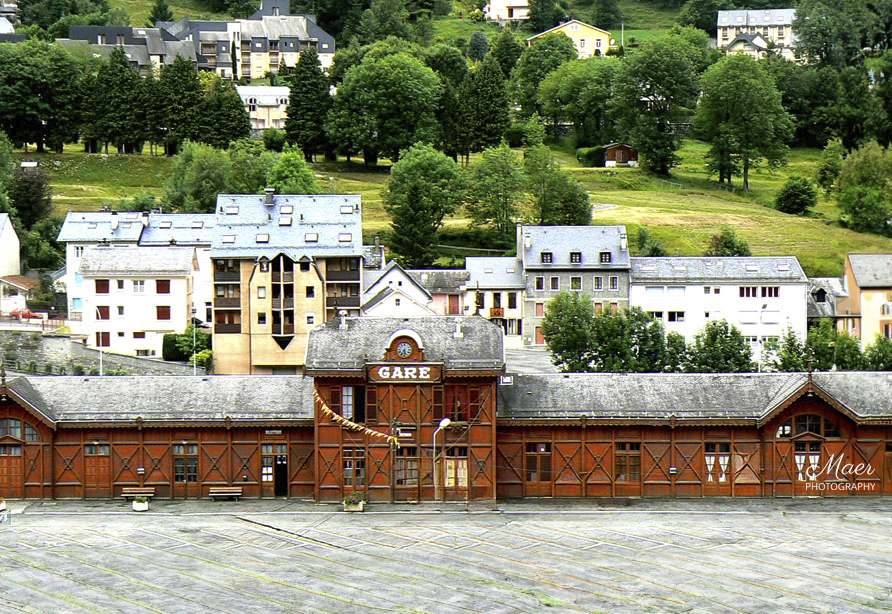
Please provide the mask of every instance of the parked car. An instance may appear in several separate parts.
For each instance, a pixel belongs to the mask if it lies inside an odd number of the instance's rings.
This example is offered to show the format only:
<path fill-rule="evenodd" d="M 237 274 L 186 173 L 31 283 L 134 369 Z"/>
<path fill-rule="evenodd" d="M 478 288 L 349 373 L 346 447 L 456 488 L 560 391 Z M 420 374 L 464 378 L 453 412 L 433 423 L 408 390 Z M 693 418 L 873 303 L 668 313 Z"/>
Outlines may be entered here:
<path fill-rule="evenodd" d="M 11 312 L 11 316 L 20 320 L 31 319 L 42 319 L 42 316 L 31 311 L 27 309 L 16 309 Z"/>

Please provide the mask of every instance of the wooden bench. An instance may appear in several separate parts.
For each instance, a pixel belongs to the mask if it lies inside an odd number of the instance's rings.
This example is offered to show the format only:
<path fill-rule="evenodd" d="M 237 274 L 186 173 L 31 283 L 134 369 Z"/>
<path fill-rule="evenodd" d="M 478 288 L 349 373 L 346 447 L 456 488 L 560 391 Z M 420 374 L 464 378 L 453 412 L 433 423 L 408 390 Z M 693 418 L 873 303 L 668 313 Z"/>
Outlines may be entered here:
<path fill-rule="evenodd" d="M 240 486 L 210 486 L 208 495 L 215 500 L 221 498 L 233 498 L 237 500 L 243 495 L 243 488 Z"/>
<path fill-rule="evenodd" d="M 155 496 L 155 487 L 122 487 L 122 497 L 126 499 L 130 499 L 138 497 L 142 497 L 151 498 Z"/>

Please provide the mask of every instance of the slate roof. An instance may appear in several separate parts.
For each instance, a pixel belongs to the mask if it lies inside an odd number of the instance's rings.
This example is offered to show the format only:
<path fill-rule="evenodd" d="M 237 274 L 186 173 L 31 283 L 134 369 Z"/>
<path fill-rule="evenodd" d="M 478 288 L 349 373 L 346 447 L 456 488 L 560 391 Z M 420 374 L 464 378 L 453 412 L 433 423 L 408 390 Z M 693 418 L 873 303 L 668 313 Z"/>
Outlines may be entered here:
<path fill-rule="evenodd" d="M 302 376 L 253 376 L 134 376 L 94 377 L 72 376 L 50 377 L 20 377 L 9 381 L 9 389 L 24 399 L 53 422 L 130 422 L 140 417 L 147 423 L 154 421 L 175 421 L 179 422 L 220 421 L 228 416 L 236 426 L 239 421 L 265 421 L 309 420 L 313 418 L 313 379 Z"/>
<path fill-rule="evenodd" d="M 149 215 L 149 222 L 143 231 L 139 241 L 139 245 L 152 246 L 170 245 L 172 239 L 174 244 L 179 245 L 210 246 L 213 240 L 216 218 L 215 214 L 174 213 L 153 213 Z"/>
<path fill-rule="evenodd" d="M 288 99 L 290 95 L 290 88 L 283 86 L 236 86 L 236 89 L 244 104 L 247 104 L 247 101 L 250 97 L 256 99 L 256 104 L 263 106 L 280 106 L 279 99 Z"/>
<path fill-rule="evenodd" d="M 375 285 L 385 277 L 391 271 L 396 270 L 404 275 L 408 283 L 414 284 L 418 289 L 430 299 L 432 299 L 430 292 L 400 266 L 396 260 L 390 260 L 383 270 L 378 270 L 366 271 L 363 279 L 364 283 L 363 293 L 365 294 L 375 290 Z M 380 287 L 374 296 L 377 297 L 380 293 Z M 380 297 L 377 302 L 385 297 Z"/>
<path fill-rule="evenodd" d="M 493 289 L 523 289 L 525 285 L 522 261 L 514 257 L 466 257 L 465 266 L 470 274 L 468 288 Z"/>
<path fill-rule="evenodd" d="M 526 269 L 629 269 L 630 261 L 625 225 L 616 226 L 521 226 L 520 231 L 518 252 L 522 257 Z M 611 263 L 600 263 L 600 252 L 611 251 Z M 552 256 L 552 264 L 541 263 L 541 252 L 550 252 Z M 570 252 L 581 252 L 581 263 L 570 263 Z"/>
<path fill-rule="evenodd" d="M 368 316 L 359 318 L 345 318 L 347 329 L 340 329 L 341 318 L 336 318 L 310 331 L 307 349 L 306 367 L 308 371 L 342 369 L 359 371 L 368 360 L 372 362 L 382 360 L 392 335 L 397 331 L 404 330 L 414 331 L 421 340 L 426 361 L 444 362 L 448 370 L 501 370 L 505 364 L 501 328 L 488 320 L 478 317 L 436 316 L 413 318 L 377 318 Z M 461 326 L 462 336 L 457 338 L 455 334 L 457 325 Z"/>
<path fill-rule="evenodd" d="M 892 254 L 859 254 L 849 253 L 848 258 L 856 282 L 860 288 L 879 288 L 892 287 Z"/>
<path fill-rule="evenodd" d="M 430 269 L 425 269 L 421 270 L 406 270 L 406 272 L 430 293 L 451 294 L 463 293 L 470 278 L 470 272 L 466 270 Z"/>
<path fill-rule="evenodd" d="M 148 276 L 155 275 L 188 276 L 192 273 L 195 254 L 193 247 L 170 247 L 163 249 L 151 247 L 138 247 L 116 248 L 101 246 L 85 247 L 78 271 L 85 276 L 118 275 L 144 275 Z"/>
<path fill-rule="evenodd" d="M 632 257 L 631 284 L 662 282 L 685 283 L 719 282 L 730 283 L 766 282 L 775 283 L 807 283 L 808 279 L 795 256 L 716 257 L 712 256 L 701 257 Z"/>
<path fill-rule="evenodd" d="M 674 415 L 678 422 L 712 418 L 760 420 L 807 383 L 807 374 L 800 373 L 695 374 L 585 374 L 517 375 L 513 376 L 513 385 L 499 385 L 499 418 L 528 419 L 577 419 L 584 415 L 593 420 L 615 419 L 626 420 L 662 420 Z M 814 373 L 814 382 L 857 416 L 863 418 L 892 418 L 892 376 L 888 373 L 854 372 Z"/>
<path fill-rule="evenodd" d="M 217 215 L 211 255 L 215 258 L 272 258 L 281 253 L 296 261 L 304 257 L 359 256 L 363 255 L 360 195 L 275 195 L 272 204 L 265 204 L 266 195 L 229 195 L 219 194 L 217 200 Z M 288 217 L 290 225 L 282 225 Z"/>
<path fill-rule="evenodd" d="M 57 239 L 61 242 L 101 242 L 105 241 L 126 242 L 138 242 L 143 229 L 142 217 L 140 213 L 120 213 L 115 216 L 110 212 L 69 212 L 66 217 Z M 118 217 L 118 224 L 116 229 L 111 228 L 114 217 Z"/>
<path fill-rule="evenodd" d="M 848 296 L 848 292 L 846 292 L 840 278 L 809 278 L 809 285 L 807 299 L 807 318 L 813 318 L 830 317 L 836 315 L 836 299 Z M 816 294 L 822 289 L 825 294 L 825 302 L 819 302 L 816 299 Z"/>
<path fill-rule="evenodd" d="M 717 20 L 718 27 L 768 26 L 791 25 L 795 18 L 795 9 L 791 8 L 787 9 L 755 10 L 722 10 L 718 11 Z"/>
<path fill-rule="evenodd" d="M 741 42 L 745 44 L 748 44 L 758 49 L 763 50 L 767 49 L 768 43 L 767 39 L 760 34 L 755 34 L 739 33 L 727 46 L 730 50 L 736 43 Z"/>

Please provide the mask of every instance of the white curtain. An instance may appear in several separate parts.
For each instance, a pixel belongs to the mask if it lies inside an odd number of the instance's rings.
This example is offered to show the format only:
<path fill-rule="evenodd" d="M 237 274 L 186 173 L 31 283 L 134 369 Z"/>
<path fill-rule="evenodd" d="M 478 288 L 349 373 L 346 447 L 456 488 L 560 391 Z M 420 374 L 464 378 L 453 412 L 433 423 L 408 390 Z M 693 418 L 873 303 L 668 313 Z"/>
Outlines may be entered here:
<path fill-rule="evenodd" d="M 727 482 L 727 472 L 728 472 L 730 456 L 728 455 L 723 455 L 719 457 L 720 468 L 721 466 L 721 472 L 719 478 L 719 482 Z"/>
<path fill-rule="evenodd" d="M 806 460 L 806 454 L 795 454 L 795 460 L 796 464 L 798 473 L 798 480 L 802 481 L 804 478 L 803 471 Z"/>
<path fill-rule="evenodd" d="M 707 482 L 714 482 L 713 472 L 715 461 L 715 456 L 711 455 L 705 455 L 705 459 L 707 471 Z"/>

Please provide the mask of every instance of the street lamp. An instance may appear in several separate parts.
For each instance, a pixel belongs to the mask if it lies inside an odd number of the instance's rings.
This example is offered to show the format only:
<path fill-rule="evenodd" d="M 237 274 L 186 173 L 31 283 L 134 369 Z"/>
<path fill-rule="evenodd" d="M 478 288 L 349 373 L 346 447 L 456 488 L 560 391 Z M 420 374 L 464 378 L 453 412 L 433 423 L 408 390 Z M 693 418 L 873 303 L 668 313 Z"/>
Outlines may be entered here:
<path fill-rule="evenodd" d="M 99 375 L 104 376 L 103 365 L 102 336 L 100 331 L 97 341 L 97 347 L 99 351 Z M 102 320 L 101 313 L 98 306 L 95 306 L 97 321 Z"/>
<path fill-rule="evenodd" d="M 438 427 L 434 432 L 432 441 L 433 445 L 433 455 L 432 459 L 433 475 L 433 479 L 435 500 L 439 500 L 438 485 L 438 476 L 436 458 L 437 457 L 436 442 L 437 434 L 443 429 L 447 427 L 451 424 L 451 420 L 447 417 L 441 420 Z M 444 445 L 445 443 L 445 435 L 444 437 Z"/>

